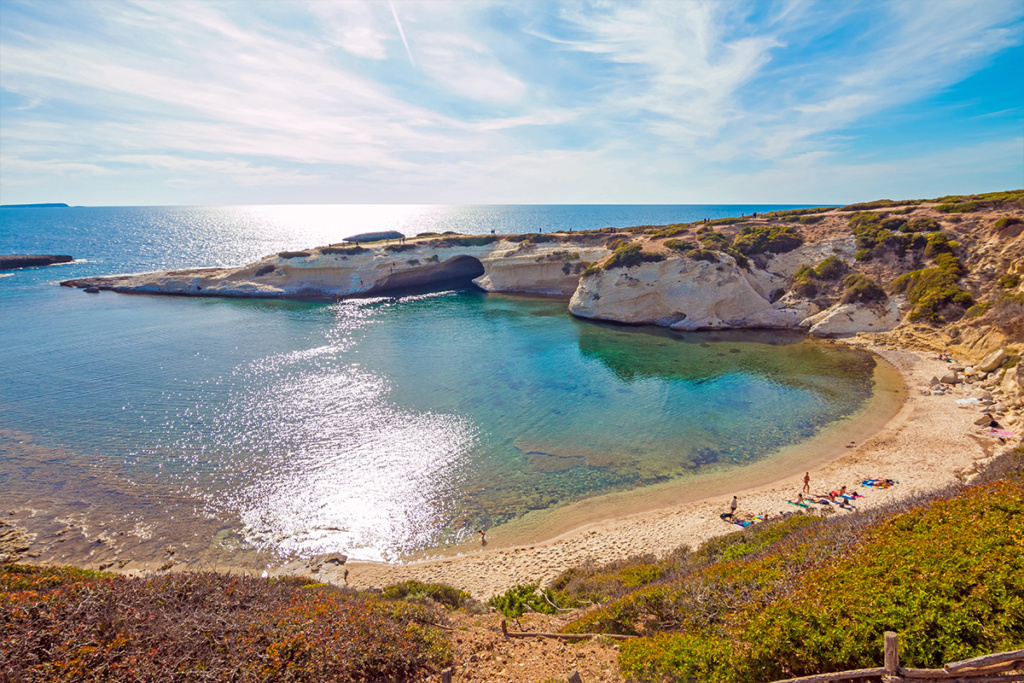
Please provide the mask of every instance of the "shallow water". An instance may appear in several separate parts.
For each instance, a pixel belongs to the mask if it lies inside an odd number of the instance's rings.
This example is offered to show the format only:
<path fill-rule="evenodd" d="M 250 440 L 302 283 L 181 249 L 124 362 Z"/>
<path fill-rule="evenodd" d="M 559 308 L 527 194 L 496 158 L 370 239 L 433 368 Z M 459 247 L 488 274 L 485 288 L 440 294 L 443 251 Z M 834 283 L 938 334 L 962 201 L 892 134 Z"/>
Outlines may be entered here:
<path fill-rule="evenodd" d="M 580 321 L 565 313 L 565 303 L 464 291 L 337 303 L 174 298 L 82 293 L 53 286 L 54 279 L 94 272 L 121 272 L 161 261 L 129 248 L 89 263 L 26 271 L 0 281 L 4 358 L 0 386 L 0 424 L 48 446 L 63 447 L 98 470 L 107 469 L 147 489 L 196 499 L 206 514 L 236 519 L 250 542 L 269 550 L 307 554 L 341 551 L 359 559 L 393 559 L 458 542 L 477 531 L 579 498 L 755 462 L 859 410 L 871 396 L 874 362 L 869 355 L 778 333 L 685 334 Z M 179 239 L 186 229 L 165 216 L 174 238 L 149 225 L 154 241 Z M 250 248 L 228 240 L 227 254 Z M 205 265 L 229 258 L 222 253 L 211 261 L 173 265 Z M 87 244 L 101 244 L 100 236 L 91 232 Z M 24 251 L 76 251 L 72 249 L 20 249 Z"/>

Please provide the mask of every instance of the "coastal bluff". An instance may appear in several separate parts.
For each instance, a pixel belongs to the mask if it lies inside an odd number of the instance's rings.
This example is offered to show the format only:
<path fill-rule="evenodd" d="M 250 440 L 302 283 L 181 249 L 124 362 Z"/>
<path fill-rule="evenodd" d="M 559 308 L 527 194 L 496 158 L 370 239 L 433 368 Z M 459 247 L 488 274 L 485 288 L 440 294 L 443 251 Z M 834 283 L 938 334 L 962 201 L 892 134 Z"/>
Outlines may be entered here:
<path fill-rule="evenodd" d="M 414 288 L 471 282 L 487 292 L 553 297 L 569 300 L 569 311 L 578 317 L 634 324 L 652 324 L 687 330 L 735 328 L 795 328 L 818 309 L 802 303 L 771 300 L 771 293 L 786 284 L 801 259 L 793 256 L 765 264 L 765 268 L 743 268 L 726 254 L 715 264 L 675 256 L 636 268 L 603 269 L 595 265 L 610 256 L 623 237 L 616 232 L 578 234 L 477 236 L 457 235 L 385 241 L 360 245 L 342 244 L 274 254 L 240 268 L 207 268 L 68 280 L 62 286 L 130 293 L 206 297 L 275 298 L 336 298 L 381 296 Z"/>
<path fill-rule="evenodd" d="M 929 348 L 953 349 L 971 358 L 1023 340 L 1019 322 L 1024 299 L 1024 190 L 901 202 L 886 200 L 840 207 L 816 207 L 670 225 L 514 235 L 424 234 L 371 241 L 378 234 L 364 234 L 336 244 L 269 255 L 254 263 L 234 268 L 209 268 L 66 280 L 62 286 L 140 294 L 257 298 L 340 298 L 388 296 L 415 289 L 474 285 L 487 292 L 552 297 L 567 300 L 568 311 L 576 317 L 630 324 L 649 324 L 687 331 L 749 328 L 798 329 L 819 337 L 850 336 L 862 333 L 889 333 Z"/>

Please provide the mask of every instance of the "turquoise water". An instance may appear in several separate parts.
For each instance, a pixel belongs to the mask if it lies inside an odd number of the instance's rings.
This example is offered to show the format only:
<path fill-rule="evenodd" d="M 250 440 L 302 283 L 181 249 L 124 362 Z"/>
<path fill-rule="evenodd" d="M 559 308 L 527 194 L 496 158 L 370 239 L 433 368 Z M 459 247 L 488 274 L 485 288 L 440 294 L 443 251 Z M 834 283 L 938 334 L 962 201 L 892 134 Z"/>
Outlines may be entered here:
<path fill-rule="evenodd" d="M 204 241 L 182 239 L 191 230 L 164 214 L 162 224 L 145 227 L 149 210 L 112 209 L 111 226 L 134 220 L 133 237 L 89 263 L 24 271 L 0 280 L 1 425 L 148 484 L 193 497 L 211 514 L 240 517 L 245 536 L 260 547 L 305 553 L 341 551 L 362 559 L 392 559 L 458 542 L 476 530 L 583 497 L 660 482 L 706 469 L 750 464 L 860 409 L 871 395 L 874 361 L 864 354 L 774 333 L 684 334 L 574 320 L 563 303 L 462 291 L 332 303 L 92 295 L 57 287 L 54 280 L 90 271 L 123 272 L 211 252 L 203 266 L 273 242 L 285 249 L 330 241 L 273 233 L 254 248 L 242 227 L 223 223 Z M 103 244 L 102 230 L 85 221 L 74 224 L 97 249 Z M 174 243 L 181 247 L 150 252 L 131 246 Z M 6 251 L 77 252 L 72 244 L 65 248 L 10 249 Z M 64 230 L 51 224 L 48 239 Z"/>

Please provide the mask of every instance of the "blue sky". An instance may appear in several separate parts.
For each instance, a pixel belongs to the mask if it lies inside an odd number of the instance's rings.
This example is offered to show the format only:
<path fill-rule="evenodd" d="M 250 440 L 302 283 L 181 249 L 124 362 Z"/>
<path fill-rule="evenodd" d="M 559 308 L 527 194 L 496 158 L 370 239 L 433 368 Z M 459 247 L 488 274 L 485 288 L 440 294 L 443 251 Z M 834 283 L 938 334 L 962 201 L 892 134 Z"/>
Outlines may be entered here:
<path fill-rule="evenodd" d="M 567 2 L 251 0 L 245 2 L 0 0 L 0 203 L 59 201 L 91 205 L 306 203 L 834 203 L 999 190 L 1024 187 L 1024 0 L 754 1 Z"/>

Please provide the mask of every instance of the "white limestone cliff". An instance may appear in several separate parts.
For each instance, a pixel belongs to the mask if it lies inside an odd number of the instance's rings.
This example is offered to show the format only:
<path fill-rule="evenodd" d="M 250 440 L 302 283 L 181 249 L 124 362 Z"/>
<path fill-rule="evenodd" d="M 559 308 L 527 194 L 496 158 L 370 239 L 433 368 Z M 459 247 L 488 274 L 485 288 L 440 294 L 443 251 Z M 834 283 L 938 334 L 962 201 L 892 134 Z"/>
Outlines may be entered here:
<path fill-rule="evenodd" d="M 795 328 L 801 317 L 797 311 L 775 307 L 755 287 L 749 274 L 729 256 L 722 254 L 718 263 L 681 258 L 646 263 L 630 268 L 617 268 L 599 271 L 583 277 L 569 304 L 570 313 L 580 317 L 630 323 L 655 324 L 681 330 L 728 328 Z"/>

